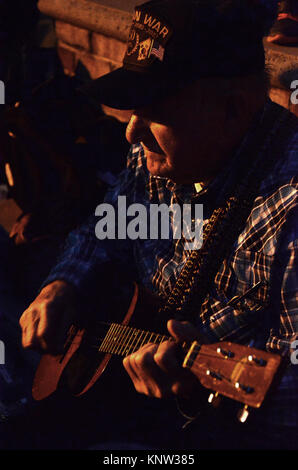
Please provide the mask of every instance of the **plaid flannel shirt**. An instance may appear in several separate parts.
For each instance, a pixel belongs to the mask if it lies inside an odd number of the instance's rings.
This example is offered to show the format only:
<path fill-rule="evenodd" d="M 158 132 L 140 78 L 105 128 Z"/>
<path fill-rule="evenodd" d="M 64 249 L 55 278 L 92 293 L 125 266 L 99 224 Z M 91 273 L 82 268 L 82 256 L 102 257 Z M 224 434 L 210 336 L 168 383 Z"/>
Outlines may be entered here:
<path fill-rule="evenodd" d="M 227 340 L 247 344 L 254 340 L 254 346 L 290 356 L 290 344 L 298 338 L 298 200 L 297 196 L 298 182 L 298 125 L 297 132 L 286 145 L 276 165 L 264 178 L 245 226 L 234 244 L 229 257 L 225 259 L 220 268 L 205 300 L 194 313 L 198 329 L 212 341 Z M 76 286 L 79 292 L 86 293 L 96 288 L 96 267 L 106 261 L 117 260 L 125 266 L 134 268 L 135 276 L 142 284 L 163 297 L 167 296 L 172 289 L 189 254 L 184 248 L 185 240 L 98 240 L 95 235 L 95 225 L 99 218 L 92 216 L 87 224 L 70 233 L 65 249 L 44 285 L 58 279 L 62 279 Z M 108 191 L 105 202 L 116 206 L 118 195 L 126 195 L 128 204 L 140 203 L 148 207 L 152 203 L 171 205 L 177 202 L 203 204 L 205 224 L 230 186 L 235 180 L 236 169 L 241 165 L 241 153 L 252 137 L 255 127 L 262 125 L 259 119 L 247 134 L 231 162 L 211 184 L 197 193 L 194 185 L 177 185 L 164 178 L 151 176 L 148 172 L 142 144 L 132 146 L 128 159 L 127 169 L 120 175 L 117 184 Z M 272 407 L 265 419 L 275 424 L 298 426 L 298 365 L 289 365 L 274 397 Z M 227 304 L 234 296 L 244 294 L 261 280 L 262 284 L 258 290 L 239 305 L 233 306 Z M 275 105 L 269 100 L 264 109 L 264 113 L 270 113 Z M 267 137 L 266 147 L 272 143 Z"/>

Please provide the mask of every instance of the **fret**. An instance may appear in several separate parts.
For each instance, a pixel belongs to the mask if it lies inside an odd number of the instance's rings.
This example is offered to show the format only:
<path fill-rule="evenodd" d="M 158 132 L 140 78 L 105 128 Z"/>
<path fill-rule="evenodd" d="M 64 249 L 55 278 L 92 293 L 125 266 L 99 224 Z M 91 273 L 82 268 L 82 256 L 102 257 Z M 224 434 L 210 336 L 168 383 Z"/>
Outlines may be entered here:
<path fill-rule="evenodd" d="M 117 331 L 115 341 L 115 347 L 113 350 L 113 354 L 118 355 L 119 353 L 119 348 L 121 348 L 122 344 L 122 338 L 125 332 L 125 327 L 122 325 L 120 325 L 120 327 Z"/>
<path fill-rule="evenodd" d="M 135 351 L 141 348 L 143 345 L 144 338 L 142 338 L 142 336 L 146 337 L 147 334 L 146 331 L 139 331 L 139 340 L 137 344 L 136 343 L 136 347 Z"/>
<path fill-rule="evenodd" d="M 138 330 L 134 330 L 136 331 L 136 335 L 135 340 L 136 340 L 138 341 L 134 344 L 133 345 L 133 351 L 131 352 L 136 352 L 140 347 L 139 348 L 139 344 L 141 337 L 140 332 L 142 335 L 142 331 Z"/>
<path fill-rule="evenodd" d="M 132 331 L 131 327 L 126 326 L 125 328 L 126 330 L 126 334 L 124 343 L 121 346 L 119 353 L 121 356 L 125 356 L 126 354 L 126 350 L 129 343 L 131 342 L 132 338 Z"/>
<path fill-rule="evenodd" d="M 132 352 L 133 352 L 134 344 L 137 339 L 138 339 L 139 331 L 140 330 L 134 329 L 136 328 L 127 327 L 129 332 L 126 343 L 125 342 L 124 347 L 121 352 L 123 356 L 126 356 Z"/>
<path fill-rule="evenodd" d="M 141 330 L 124 325 L 112 323 L 106 335 L 99 348 L 100 353 L 101 352 L 123 356 L 126 356 L 136 351 L 145 345 L 151 343 L 160 344 L 170 338 L 165 335 L 161 335 L 156 333 Z"/>
<path fill-rule="evenodd" d="M 156 344 L 161 344 L 162 341 L 161 340 L 162 336 L 158 334 L 156 340 Z"/>
<path fill-rule="evenodd" d="M 129 335 L 129 330 L 127 326 L 123 324 L 122 331 L 123 329 L 121 337 L 119 341 L 119 345 L 117 350 L 116 353 L 121 356 L 123 355 L 122 351 L 126 344 L 127 338 Z"/>
<path fill-rule="evenodd" d="M 114 351 L 114 354 L 119 354 L 119 350 L 120 350 L 123 344 L 123 340 L 125 336 L 126 332 L 125 326 L 121 325 L 121 326 L 117 333 L 117 346 Z"/>
<path fill-rule="evenodd" d="M 158 343 L 158 339 L 159 335 L 158 334 L 154 334 L 155 336 L 155 338 L 153 342 L 155 343 L 153 344 L 157 344 Z"/>
<path fill-rule="evenodd" d="M 146 343 L 146 340 L 147 336 L 151 333 L 149 332 L 144 332 L 146 333 L 143 341 L 141 345 L 142 348 L 144 345 L 149 343 L 151 341 L 147 341 Z"/>
<path fill-rule="evenodd" d="M 115 351 L 118 345 L 117 341 L 117 337 L 118 333 L 122 326 L 123 325 L 116 325 L 116 327 L 114 331 L 113 336 L 111 340 L 110 351 L 108 351 L 112 354 L 115 354 Z"/>
<path fill-rule="evenodd" d="M 154 335 L 154 333 L 151 333 L 148 343 L 151 343 L 152 342 L 152 338 Z"/>
<path fill-rule="evenodd" d="M 99 351 L 102 352 L 108 352 L 107 350 L 109 342 L 110 342 L 110 338 L 113 333 L 113 331 L 116 325 L 112 323 L 105 337 L 100 346 Z"/>
<path fill-rule="evenodd" d="M 133 352 L 134 341 L 136 340 L 137 332 L 135 329 L 130 328 L 131 332 L 131 335 L 130 340 L 127 344 L 127 347 L 125 352 L 125 356 L 129 355 L 132 351 Z"/>
<path fill-rule="evenodd" d="M 118 349 L 117 354 L 123 356 L 123 352 L 125 349 L 127 342 L 128 339 L 130 334 L 130 328 L 126 326 L 123 326 L 123 333 L 121 342 Z"/>
<path fill-rule="evenodd" d="M 114 324 L 112 325 L 111 336 L 110 334 L 109 339 L 106 345 L 106 352 L 111 353 L 112 346 L 114 345 L 114 341 L 115 333 L 117 330 L 119 326 L 118 324 Z"/>
<path fill-rule="evenodd" d="M 107 337 L 109 334 L 111 328 L 111 326 L 108 330 L 107 334 L 106 334 L 101 342 L 99 347 L 98 350 L 100 352 L 104 352 L 106 340 L 107 340 Z"/>
<path fill-rule="evenodd" d="M 189 343 L 185 341 L 185 342 L 182 343 L 181 347 L 184 351 L 188 351 L 190 347 L 190 343 Z M 200 348 L 201 346 L 202 345 L 198 343 L 198 347 Z"/>

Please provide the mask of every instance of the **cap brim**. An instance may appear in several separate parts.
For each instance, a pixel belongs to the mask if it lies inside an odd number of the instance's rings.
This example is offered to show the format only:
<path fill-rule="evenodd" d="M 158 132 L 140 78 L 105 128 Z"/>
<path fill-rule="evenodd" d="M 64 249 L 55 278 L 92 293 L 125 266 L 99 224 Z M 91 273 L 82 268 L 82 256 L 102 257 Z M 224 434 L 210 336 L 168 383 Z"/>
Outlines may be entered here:
<path fill-rule="evenodd" d="M 169 76 L 146 73 L 140 73 L 125 69 L 123 67 L 90 82 L 79 89 L 85 94 L 94 102 L 99 105 L 103 104 L 109 107 L 124 110 L 131 110 L 146 106 L 157 100 L 169 95 L 181 85 L 178 80 L 173 80 L 173 76 Z"/>

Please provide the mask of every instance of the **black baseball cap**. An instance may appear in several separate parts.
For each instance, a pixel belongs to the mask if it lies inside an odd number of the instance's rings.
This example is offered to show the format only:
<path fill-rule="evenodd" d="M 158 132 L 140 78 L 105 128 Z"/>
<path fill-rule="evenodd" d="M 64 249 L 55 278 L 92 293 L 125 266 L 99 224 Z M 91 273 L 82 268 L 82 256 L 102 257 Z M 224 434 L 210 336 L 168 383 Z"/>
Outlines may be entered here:
<path fill-rule="evenodd" d="M 263 38 L 269 30 L 276 16 L 277 0 L 152 0 L 135 8 L 134 14 L 122 67 L 91 82 L 81 90 L 97 103 L 120 109 L 137 109 L 176 92 L 199 78 L 214 77 L 230 77 L 243 76 L 264 70 L 265 64 L 265 56 L 263 44 Z"/>

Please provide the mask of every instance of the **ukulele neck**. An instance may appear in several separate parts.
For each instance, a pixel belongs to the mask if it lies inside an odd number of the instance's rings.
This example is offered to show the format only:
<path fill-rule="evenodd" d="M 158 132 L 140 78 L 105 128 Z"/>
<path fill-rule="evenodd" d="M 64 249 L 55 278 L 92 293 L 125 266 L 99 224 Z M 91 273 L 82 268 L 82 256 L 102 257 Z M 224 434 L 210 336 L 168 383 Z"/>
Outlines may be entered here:
<path fill-rule="evenodd" d="M 106 335 L 99 348 L 99 352 L 101 352 L 124 357 L 135 352 L 148 343 L 159 344 L 163 343 L 165 341 L 173 341 L 173 338 L 166 335 L 163 335 L 119 324 L 112 323 Z M 184 342 L 181 348 L 187 350 L 187 346 Z"/>

